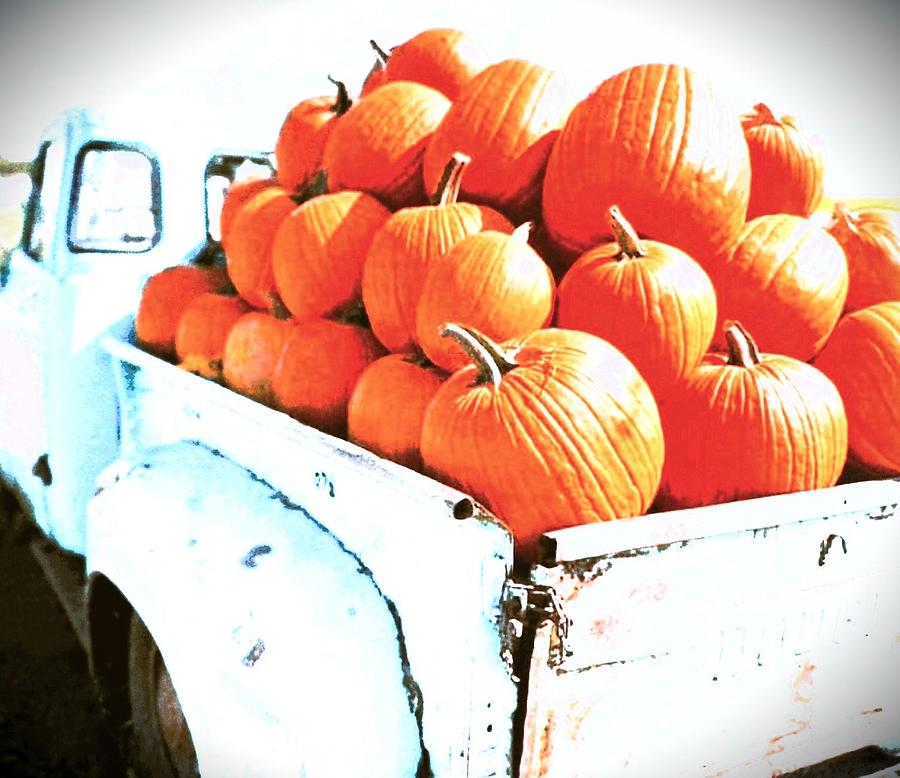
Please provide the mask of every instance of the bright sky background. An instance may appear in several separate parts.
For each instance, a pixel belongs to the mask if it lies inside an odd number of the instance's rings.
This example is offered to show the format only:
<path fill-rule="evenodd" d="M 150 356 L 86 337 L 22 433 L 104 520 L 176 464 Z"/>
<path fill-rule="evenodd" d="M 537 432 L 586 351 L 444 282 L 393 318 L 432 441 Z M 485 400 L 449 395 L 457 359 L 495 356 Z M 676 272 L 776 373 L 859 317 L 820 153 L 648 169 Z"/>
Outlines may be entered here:
<path fill-rule="evenodd" d="M 743 4 L 694 0 L 594 0 L 405 0 L 398 2 L 317 0 L 21 0 L 0 14 L 0 60 L 2 64 L 0 153 L 12 159 L 31 158 L 42 128 L 63 108 L 82 104 L 146 115 L 148 122 L 179 117 L 188 126 L 219 133 L 224 146 L 237 131 L 252 130 L 271 149 L 286 110 L 305 97 L 333 92 L 327 75 L 344 80 L 355 91 L 374 60 L 370 37 L 387 49 L 429 26 L 454 26 L 478 38 L 494 60 L 519 56 L 555 68 L 569 80 L 576 95 L 585 94 L 604 78 L 639 62 L 667 61 L 696 67 L 720 86 L 740 112 L 763 100 L 777 113 L 795 114 L 804 130 L 820 138 L 827 152 L 826 193 L 835 197 L 900 196 L 900 1 L 868 0 L 861 2 L 761 0 Z"/>

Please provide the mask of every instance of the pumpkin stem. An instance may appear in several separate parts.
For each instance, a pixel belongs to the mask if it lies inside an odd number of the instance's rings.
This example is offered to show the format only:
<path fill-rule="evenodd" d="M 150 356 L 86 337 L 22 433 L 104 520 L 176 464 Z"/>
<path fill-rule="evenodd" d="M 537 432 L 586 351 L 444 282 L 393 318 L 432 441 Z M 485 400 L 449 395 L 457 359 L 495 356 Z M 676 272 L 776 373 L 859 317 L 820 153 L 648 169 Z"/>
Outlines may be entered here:
<path fill-rule="evenodd" d="M 738 320 L 725 320 L 723 328 L 728 350 L 728 364 L 748 368 L 760 363 L 761 359 L 755 341 L 743 325 Z"/>
<path fill-rule="evenodd" d="M 516 227 L 511 234 L 511 237 L 525 244 L 527 244 L 530 238 L 532 230 L 534 229 L 534 223 L 531 221 L 526 221 Z"/>
<path fill-rule="evenodd" d="M 275 318 L 283 321 L 291 318 L 291 313 L 287 308 L 281 298 L 276 292 L 272 291 L 268 295 L 270 303 L 268 312 Z"/>
<path fill-rule="evenodd" d="M 440 180 L 431 201 L 432 205 L 448 206 L 457 202 L 463 173 L 471 158 L 462 152 L 455 152 L 445 167 Z"/>
<path fill-rule="evenodd" d="M 479 374 L 475 384 L 490 383 L 496 387 L 500 385 L 503 375 L 518 366 L 511 355 L 483 334 L 473 328 L 465 327 L 452 323 L 445 323 L 441 329 L 441 336 L 450 337 L 458 343 L 478 368 Z"/>
<path fill-rule="evenodd" d="M 437 369 L 437 366 L 426 356 L 422 350 L 419 349 L 403 356 L 403 361 L 421 368 L 430 369 Z"/>
<path fill-rule="evenodd" d="M 389 58 L 389 54 L 384 51 L 376 42 L 374 39 L 370 39 L 370 44 L 376 53 L 378 57 L 381 61 L 382 65 L 386 65 Z"/>
<path fill-rule="evenodd" d="M 307 181 L 290 196 L 298 206 L 317 196 L 328 193 L 328 187 L 327 170 L 320 169 Z"/>
<path fill-rule="evenodd" d="M 344 83 L 336 80 L 328 74 L 327 79 L 337 87 L 337 92 L 336 101 L 331 109 L 336 116 L 340 116 L 346 113 L 352 105 L 352 100 Z"/>
<path fill-rule="evenodd" d="M 332 318 L 341 323 L 350 324 L 369 328 L 370 324 L 367 313 L 362 300 L 357 299 Z"/>
<path fill-rule="evenodd" d="M 741 117 L 741 123 L 745 128 L 768 124 L 771 125 L 776 125 L 780 123 L 769 107 L 764 103 L 761 102 L 754 105 L 752 113 L 743 114 Z"/>
<path fill-rule="evenodd" d="M 637 233 L 629 222 L 625 218 L 618 206 L 614 204 L 609 207 L 607 214 L 610 225 L 620 249 L 619 259 L 634 258 L 646 256 L 646 251 Z"/>

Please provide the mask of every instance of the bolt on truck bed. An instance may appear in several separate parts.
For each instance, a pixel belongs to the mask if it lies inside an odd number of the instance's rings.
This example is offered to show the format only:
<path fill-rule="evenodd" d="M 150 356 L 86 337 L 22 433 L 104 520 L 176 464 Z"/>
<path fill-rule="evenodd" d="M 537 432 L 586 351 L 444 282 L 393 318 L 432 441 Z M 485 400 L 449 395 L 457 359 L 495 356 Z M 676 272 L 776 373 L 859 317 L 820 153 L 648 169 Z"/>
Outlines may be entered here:
<path fill-rule="evenodd" d="M 107 479 L 106 489 L 120 488 L 137 466 L 151 467 L 165 447 L 195 447 L 200 458 L 226 460 L 332 534 L 381 591 L 404 641 L 406 692 L 416 721 L 415 774 L 452 776 L 750 776 L 782 774 L 868 745 L 900 749 L 900 480 L 864 481 L 821 490 L 665 513 L 547 533 L 542 542 L 543 557 L 524 580 L 513 576 L 511 540 L 501 524 L 466 495 L 327 435 L 146 354 L 125 339 L 106 338 L 119 384 L 123 458 Z M 337 722 L 317 721 L 316 737 L 335 745 L 349 734 Z M 184 472 L 196 495 L 205 489 L 203 473 Z M 372 710 L 372 732 L 383 733 L 390 724 Z M 253 557 L 261 569 L 277 559 L 268 544 L 266 557 Z M 310 589 L 303 597 L 327 599 L 329 593 Z"/>

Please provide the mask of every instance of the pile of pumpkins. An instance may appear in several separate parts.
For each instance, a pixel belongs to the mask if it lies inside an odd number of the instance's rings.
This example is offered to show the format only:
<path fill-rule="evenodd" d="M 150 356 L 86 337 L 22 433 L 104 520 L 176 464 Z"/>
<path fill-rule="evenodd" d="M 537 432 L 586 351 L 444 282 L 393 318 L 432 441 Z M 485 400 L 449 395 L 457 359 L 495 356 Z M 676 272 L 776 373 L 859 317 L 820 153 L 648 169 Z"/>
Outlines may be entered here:
<path fill-rule="evenodd" d="M 558 72 L 522 58 L 490 63 L 465 32 L 435 27 L 383 52 L 352 100 L 345 85 L 334 81 L 334 94 L 303 98 L 287 115 L 275 141 L 275 176 L 236 182 L 227 192 L 221 215 L 222 267 L 169 267 L 148 279 L 136 317 L 136 342 L 159 356 L 295 418 L 472 494 L 508 523 L 525 555 L 543 531 L 671 509 L 830 486 L 851 472 L 868 477 L 900 476 L 900 226 L 891 210 L 836 208 L 822 213 L 824 153 L 790 116 L 776 117 L 763 103 L 741 116 L 699 72 L 674 64 L 637 64 L 604 80 L 576 101 Z"/>

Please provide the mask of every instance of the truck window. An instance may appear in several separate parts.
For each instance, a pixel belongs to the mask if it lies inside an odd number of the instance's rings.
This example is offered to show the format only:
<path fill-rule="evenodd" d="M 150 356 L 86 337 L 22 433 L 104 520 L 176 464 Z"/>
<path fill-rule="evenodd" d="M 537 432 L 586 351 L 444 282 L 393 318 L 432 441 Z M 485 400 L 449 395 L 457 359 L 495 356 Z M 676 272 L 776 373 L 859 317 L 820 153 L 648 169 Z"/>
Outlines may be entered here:
<path fill-rule="evenodd" d="M 161 228 L 161 212 L 159 174 L 157 163 L 141 150 L 105 142 L 94 142 L 85 145 L 80 151 L 76 160 L 68 233 L 69 249 L 74 252 L 122 252 L 139 253 L 151 249 L 159 240 Z"/>
<path fill-rule="evenodd" d="M 251 178 L 268 178 L 274 175 L 274 170 L 267 155 L 258 154 L 256 155 L 217 155 L 211 158 L 206 166 L 205 177 L 207 230 L 210 239 L 217 242 L 220 240 L 219 219 L 225 194 L 231 183 Z"/>

